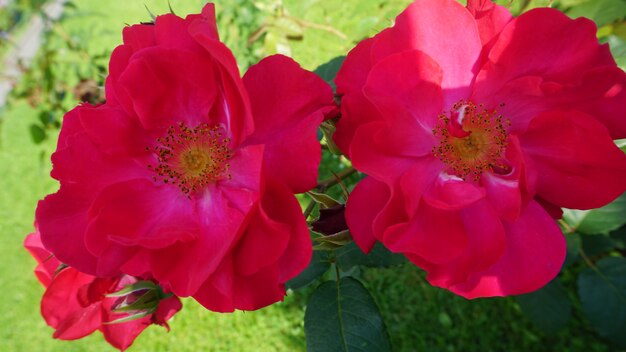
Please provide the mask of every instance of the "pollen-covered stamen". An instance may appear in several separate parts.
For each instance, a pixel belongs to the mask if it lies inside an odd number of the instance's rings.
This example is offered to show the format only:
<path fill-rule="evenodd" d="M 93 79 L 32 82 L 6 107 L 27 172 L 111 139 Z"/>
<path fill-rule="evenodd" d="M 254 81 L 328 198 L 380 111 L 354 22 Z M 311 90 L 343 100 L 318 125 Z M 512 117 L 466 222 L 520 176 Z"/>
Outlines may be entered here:
<path fill-rule="evenodd" d="M 157 145 L 147 149 L 155 153 L 158 162 L 156 166 L 148 165 L 156 174 L 153 180 L 177 185 L 182 192 L 188 196 L 209 184 L 221 180 L 230 179 L 229 168 L 229 159 L 233 156 L 229 147 L 230 140 L 226 135 L 226 131 L 221 127 L 217 126 L 211 127 L 205 122 L 193 128 L 189 128 L 184 123 L 180 123 L 176 126 L 170 126 L 165 136 L 157 139 Z"/>
<path fill-rule="evenodd" d="M 432 153 L 447 165 L 450 173 L 465 179 L 470 178 L 475 181 L 479 180 L 483 172 L 490 170 L 500 171 L 510 169 L 510 167 L 501 161 L 507 144 L 507 137 L 506 126 L 510 123 L 494 110 L 487 110 L 482 105 L 478 106 L 471 102 L 461 101 L 454 105 L 449 115 L 443 114 L 439 116 L 439 124 L 433 129 L 433 133 L 439 140 L 439 144 L 433 147 Z"/>

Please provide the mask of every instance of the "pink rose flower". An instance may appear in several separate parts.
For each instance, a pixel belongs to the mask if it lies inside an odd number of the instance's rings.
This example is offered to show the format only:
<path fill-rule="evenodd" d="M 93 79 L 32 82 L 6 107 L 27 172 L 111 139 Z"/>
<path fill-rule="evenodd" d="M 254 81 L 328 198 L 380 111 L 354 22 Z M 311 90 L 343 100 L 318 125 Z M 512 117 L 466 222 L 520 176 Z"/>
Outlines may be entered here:
<path fill-rule="evenodd" d="M 219 41 L 212 4 L 207 4 L 200 15 L 191 15 L 184 19 L 170 14 L 157 17 L 154 25 L 135 25 L 123 29 L 124 43 L 112 52 L 106 86 L 106 104 L 96 107 L 82 105 L 69 112 L 64 118 L 56 152 L 52 155 L 53 167 L 52 176 L 60 181 L 60 190 L 38 203 L 37 218 L 44 245 L 61 261 L 87 273 L 102 277 L 119 275 L 150 276 L 177 296 L 192 296 L 207 308 L 215 311 L 254 310 L 284 299 L 284 284 L 307 266 L 311 255 L 311 244 L 306 223 L 294 194 L 315 187 L 321 151 L 316 135 L 317 127 L 333 104 L 332 91 L 325 82 L 284 56 L 272 56 L 261 61 L 240 78 L 236 62 L 228 48 Z"/>
<path fill-rule="evenodd" d="M 607 45 L 598 44 L 595 24 L 584 18 L 573 20 L 554 9 L 538 8 L 513 19 L 506 9 L 486 0 L 469 0 L 467 9 L 454 0 L 417 0 L 398 16 L 394 26 L 364 41 L 350 52 L 335 81 L 341 95 L 342 119 L 337 123 L 336 143 L 368 177 L 358 184 L 347 203 L 346 217 L 354 239 L 364 251 L 369 251 L 377 240 L 427 271 L 430 283 L 468 298 L 520 294 L 539 289 L 558 274 L 565 256 L 565 240 L 554 219 L 560 217 L 560 207 L 588 209 L 606 205 L 626 190 L 626 157 L 611 140 L 626 137 L 626 74 L 616 66 Z"/>
<path fill-rule="evenodd" d="M 138 319 L 117 323 L 111 323 L 128 316 L 112 311 L 120 306 L 120 298 L 106 296 L 138 281 L 137 278 L 126 275 L 110 278 L 98 278 L 78 271 L 71 267 L 60 267 L 61 263 L 41 245 L 40 233 L 36 232 L 27 236 L 24 243 L 25 247 L 38 262 L 35 272 L 39 280 L 46 289 L 41 302 L 41 312 L 47 324 L 55 329 L 53 337 L 64 340 L 75 340 L 86 336 L 97 330 L 102 332 L 107 342 L 116 348 L 123 350 L 127 349 L 144 329 L 153 324 L 163 325 L 169 330 L 167 321 L 182 308 L 180 300 L 174 296 L 156 302 L 157 306 L 154 312 Z"/>

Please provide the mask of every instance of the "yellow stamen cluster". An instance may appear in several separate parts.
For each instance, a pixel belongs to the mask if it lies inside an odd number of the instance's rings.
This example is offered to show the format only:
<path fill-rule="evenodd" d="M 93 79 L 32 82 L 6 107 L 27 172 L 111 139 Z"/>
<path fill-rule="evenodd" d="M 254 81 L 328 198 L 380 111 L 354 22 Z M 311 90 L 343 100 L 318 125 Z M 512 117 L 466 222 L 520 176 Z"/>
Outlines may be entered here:
<path fill-rule="evenodd" d="M 432 153 L 447 165 L 450 173 L 467 180 L 469 178 L 474 181 L 478 181 L 483 172 L 491 170 L 510 170 L 510 166 L 502 162 L 503 155 L 507 145 L 507 133 L 506 128 L 510 123 L 494 110 L 487 110 L 482 105 L 476 106 L 473 102 L 461 101 L 454 105 L 449 115 L 443 114 L 439 116 L 439 122 L 433 130 L 433 134 L 438 138 L 439 144 L 432 148 Z"/>
<path fill-rule="evenodd" d="M 179 187 L 182 192 L 189 197 L 209 184 L 217 181 L 231 178 L 228 171 L 230 166 L 228 162 L 232 155 L 229 145 L 230 141 L 222 127 L 217 126 L 211 127 L 205 122 L 193 128 L 189 128 L 182 122 L 175 126 L 170 126 L 165 136 L 157 139 L 157 145 L 147 149 L 155 154 L 158 161 L 157 166 L 149 165 L 147 166 L 157 174 L 152 179 L 168 184 L 173 184 Z"/>

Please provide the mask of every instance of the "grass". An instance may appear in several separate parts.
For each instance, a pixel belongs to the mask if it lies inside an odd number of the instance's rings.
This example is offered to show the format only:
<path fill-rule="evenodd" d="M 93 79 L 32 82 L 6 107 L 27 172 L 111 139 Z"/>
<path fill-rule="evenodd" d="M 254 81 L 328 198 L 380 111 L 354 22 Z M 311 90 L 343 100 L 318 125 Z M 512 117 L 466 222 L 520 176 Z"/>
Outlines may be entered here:
<path fill-rule="evenodd" d="M 578 314 L 557 336 L 548 336 L 539 331 L 523 316 L 513 298 L 468 301 L 427 284 L 421 271 L 412 265 L 384 269 L 368 269 L 360 276 L 372 293 L 386 321 L 394 350 L 401 351 L 504 351 L 555 350 L 606 351 L 611 349 L 592 332 Z M 71 342 L 52 340 L 52 331 L 39 315 L 38 306 L 43 290 L 32 273 L 34 262 L 21 247 L 24 236 L 32 230 L 33 214 L 38 200 L 58 187 L 48 175 L 50 169 L 49 155 L 56 145 L 53 137 L 38 145 L 32 144 L 27 126 L 37 121 L 37 109 L 19 100 L 5 111 L 0 133 L 0 255 L 4 265 L 0 266 L 0 286 L 2 290 L 0 301 L 0 351 L 103 351 L 112 350 L 98 333 L 81 340 Z M 220 314 L 207 311 L 192 300 L 184 300 L 184 308 L 171 322 L 171 333 L 159 327 L 150 327 L 137 339 L 131 351 L 300 351 L 305 349 L 303 318 L 308 289 L 290 294 L 283 302 L 258 311 Z M 347 0 L 341 2 L 289 0 L 284 4 L 291 15 L 313 23 L 333 26 L 348 35 L 349 40 L 343 40 L 329 32 L 312 28 L 305 28 L 303 41 L 291 43 L 294 56 L 305 68 L 312 69 L 331 58 L 345 53 L 360 39 L 388 25 L 392 17 L 409 1 L 369 1 Z M 150 20 L 142 2 L 74 0 L 78 10 L 69 12 L 62 24 L 65 31 L 87 45 L 88 52 L 96 54 L 111 49 L 121 41 L 120 31 L 124 24 Z M 179 15 L 200 10 L 203 1 L 180 1 L 172 1 L 172 6 Z M 167 0 L 149 0 L 145 4 L 155 14 L 168 12 Z M 223 37 L 226 42 L 233 45 L 231 37 Z M 227 6 L 224 0 L 218 4 L 218 8 Z"/>

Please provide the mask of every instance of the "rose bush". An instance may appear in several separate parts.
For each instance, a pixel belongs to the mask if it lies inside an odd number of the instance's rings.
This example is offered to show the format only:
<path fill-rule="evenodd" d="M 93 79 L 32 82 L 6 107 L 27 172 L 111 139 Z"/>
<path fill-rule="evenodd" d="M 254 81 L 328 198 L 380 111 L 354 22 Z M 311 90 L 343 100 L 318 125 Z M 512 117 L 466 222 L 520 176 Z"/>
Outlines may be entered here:
<path fill-rule="evenodd" d="M 52 156 L 53 167 L 52 176 L 60 182 L 60 190 L 39 203 L 36 214 L 43 243 L 59 260 L 85 273 L 102 277 L 116 277 L 122 274 L 155 278 L 164 289 L 182 297 L 192 296 L 209 310 L 224 312 L 236 309 L 253 310 L 281 300 L 285 294 L 284 283 L 305 268 L 311 258 L 311 244 L 306 223 L 294 194 L 315 187 L 321 152 L 315 133 L 324 115 L 334 106 L 330 87 L 315 75 L 302 69 L 291 59 L 281 56 L 268 57 L 253 67 L 241 79 L 234 56 L 218 39 L 213 4 L 207 4 L 201 14 L 180 18 L 172 14 L 158 16 L 154 23 L 126 27 L 123 32 L 124 43 L 112 52 L 106 84 L 106 103 L 99 106 L 81 105 L 64 116 L 56 152 Z"/>
<path fill-rule="evenodd" d="M 554 219 L 560 217 L 560 207 L 588 209 L 606 205 L 626 190 L 626 157 L 611 140 L 626 137 L 626 74 L 616 66 L 607 45 L 598 44 L 595 23 L 583 18 L 572 20 L 557 10 L 546 8 L 531 10 L 514 19 L 506 9 L 486 0 L 469 0 L 466 8 L 453 0 L 417 0 L 396 18 L 395 25 L 358 44 L 348 55 L 336 79 L 342 112 L 334 139 L 338 146 L 367 177 L 356 186 L 347 203 L 346 218 L 356 243 L 367 253 L 378 240 L 428 272 L 428 281 L 468 298 L 520 294 L 539 289 L 557 275 L 565 257 L 565 240 Z"/>
<path fill-rule="evenodd" d="M 82 273 L 71 267 L 62 267 L 60 262 L 41 245 L 40 233 L 36 232 L 27 236 L 24 242 L 24 246 L 38 262 L 35 272 L 39 280 L 46 289 L 41 302 L 41 312 L 47 324 L 55 329 L 53 337 L 64 340 L 72 340 L 81 338 L 90 334 L 97 330 L 101 331 L 107 341 L 113 346 L 121 350 L 127 349 L 144 329 L 153 324 L 163 325 L 169 330 L 167 321 L 182 308 L 180 300 L 174 296 L 155 302 L 154 312 L 145 312 L 146 316 L 126 322 L 112 323 L 116 320 L 125 318 L 127 314 L 113 311 L 126 303 L 121 297 L 107 297 L 107 295 L 119 291 L 124 287 L 137 282 L 137 278 L 126 275 L 109 278 L 99 278 Z"/>

